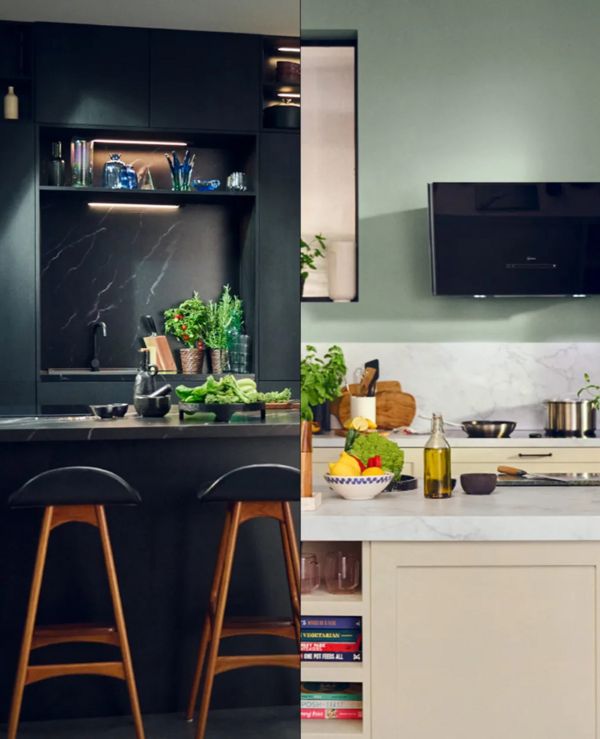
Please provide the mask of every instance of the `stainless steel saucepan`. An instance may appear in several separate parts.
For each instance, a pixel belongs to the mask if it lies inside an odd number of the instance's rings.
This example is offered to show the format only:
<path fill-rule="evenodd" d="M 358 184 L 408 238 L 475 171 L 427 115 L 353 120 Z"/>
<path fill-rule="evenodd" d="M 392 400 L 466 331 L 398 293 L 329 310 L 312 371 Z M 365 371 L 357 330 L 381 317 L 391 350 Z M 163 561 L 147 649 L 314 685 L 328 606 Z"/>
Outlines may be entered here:
<path fill-rule="evenodd" d="M 578 400 L 566 399 L 562 400 L 546 400 L 547 419 L 546 430 L 549 435 L 560 437 L 583 437 L 595 435 L 597 415 L 596 409 L 591 400 Z"/>

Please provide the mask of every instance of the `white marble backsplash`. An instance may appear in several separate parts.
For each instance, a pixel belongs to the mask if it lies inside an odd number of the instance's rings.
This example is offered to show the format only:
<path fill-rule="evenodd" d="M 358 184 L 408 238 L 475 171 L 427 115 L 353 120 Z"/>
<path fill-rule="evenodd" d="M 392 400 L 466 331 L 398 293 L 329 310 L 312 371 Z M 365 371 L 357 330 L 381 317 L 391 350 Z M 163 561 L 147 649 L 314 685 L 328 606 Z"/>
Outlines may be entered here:
<path fill-rule="evenodd" d="M 574 397 L 583 383 L 583 372 L 589 372 L 596 383 L 600 384 L 600 343 L 355 343 L 341 342 L 348 368 L 348 380 L 352 382 L 355 369 L 376 358 L 380 360 L 380 380 L 398 379 L 404 391 L 414 394 L 417 401 L 417 414 L 429 415 L 433 412 L 441 412 L 446 420 L 458 422 L 469 419 L 491 419 L 516 421 L 520 429 L 542 429 L 545 424 L 545 399 Z M 427 427 L 427 422 L 417 419 L 413 425 L 419 431 Z M 330 342 L 314 344 L 321 353 L 330 346 Z"/>

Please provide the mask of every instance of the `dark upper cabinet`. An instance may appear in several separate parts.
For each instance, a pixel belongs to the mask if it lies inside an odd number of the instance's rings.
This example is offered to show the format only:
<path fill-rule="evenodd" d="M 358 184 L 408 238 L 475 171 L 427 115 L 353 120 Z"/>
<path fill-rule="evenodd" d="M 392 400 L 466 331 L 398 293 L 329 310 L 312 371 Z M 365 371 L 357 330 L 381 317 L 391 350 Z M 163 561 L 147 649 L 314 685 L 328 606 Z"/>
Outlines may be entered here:
<path fill-rule="evenodd" d="M 259 154 L 259 252 L 257 277 L 258 283 L 258 376 L 260 381 L 282 382 L 286 384 L 298 382 L 300 366 L 300 259 L 299 246 L 300 224 L 300 142 L 298 134 L 279 132 L 266 132 L 261 135 Z"/>
<path fill-rule="evenodd" d="M 151 32 L 150 126 L 154 127 L 241 131 L 257 130 L 260 119 L 261 81 L 261 37 L 249 35 L 157 30 Z"/>
<path fill-rule="evenodd" d="M 79 25 L 51 24 L 37 24 L 35 30 L 36 107 L 35 116 L 37 121 L 47 123 L 148 127 L 149 93 L 149 30 L 140 29 Z"/>
<path fill-rule="evenodd" d="M 35 220 L 35 138 L 33 124 L 21 122 L 0 122 L 0 135 L 3 151 L 10 152 L 10 166 L 0 169 L 0 268 L 2 289 L 0 293 L 0 324 L 2 328 L 2 340 L 0 352 L 0 414 L 30 414 L 35 412 L 36 394 L 36 269 Z"/>

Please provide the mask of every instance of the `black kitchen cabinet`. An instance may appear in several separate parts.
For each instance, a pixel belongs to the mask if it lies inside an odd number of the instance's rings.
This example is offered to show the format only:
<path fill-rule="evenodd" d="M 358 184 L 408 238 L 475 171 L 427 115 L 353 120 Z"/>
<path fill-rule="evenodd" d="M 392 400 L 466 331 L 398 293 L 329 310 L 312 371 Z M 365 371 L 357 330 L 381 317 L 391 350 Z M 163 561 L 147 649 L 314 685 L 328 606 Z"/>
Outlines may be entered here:
<path fill-rule="evenodd" d="M 258 129 L 260 118 L 261 82 L 261 39 L 250 35 L 157 30 L 151 31 L 150 42 L 150 125 L 154 127 L 235 131 L 251 131 Z"/>
<path fill-rule="evenodd" d="M 300 361 L 300 264 L 299 245 L 300 223 L 300 140 L 298 134 L 286 132 L 265 132 L 261 135 L 259 151 L 259 170 L 260 192 L 259 202 L 258 313 L 259 340 L 258 373 L 260 381 L 291 383 L 298 382 Z"/>
<path fill-rule="evenodd" d="M 0 292 L 0 414 L 29 414 L 35 412 L 36 395 L 36 297 L 35 196 L 35 141 L 33 124 L 20 122 L 0 122 L 0 134 L 3 150 L 10 153 L 10 166 L 0 169 L 0 277 L 2 288 Z"/>
<path fill-rule="evenodd" d="M 149 30 L 140 29 L 64 24 L 44 24 L 36 25 L 34 38 L 36 82 L 36 98 L 35 117 L 38 122 L 87 125 L 147 127 L 149 104 Z"/>

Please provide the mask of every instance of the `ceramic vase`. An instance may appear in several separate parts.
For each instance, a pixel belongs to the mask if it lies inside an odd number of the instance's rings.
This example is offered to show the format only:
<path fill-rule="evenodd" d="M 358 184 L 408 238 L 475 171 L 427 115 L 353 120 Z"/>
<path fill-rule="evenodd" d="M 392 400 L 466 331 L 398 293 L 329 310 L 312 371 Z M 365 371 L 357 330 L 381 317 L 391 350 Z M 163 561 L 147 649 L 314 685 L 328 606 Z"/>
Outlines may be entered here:
<path fill-rule="evenodd" d="M 328 295 L 335 302 L 351 302 L 356 296 L 356 249 L 354 241 L 334 241 L 328 244 L 327 253 Z"/>

